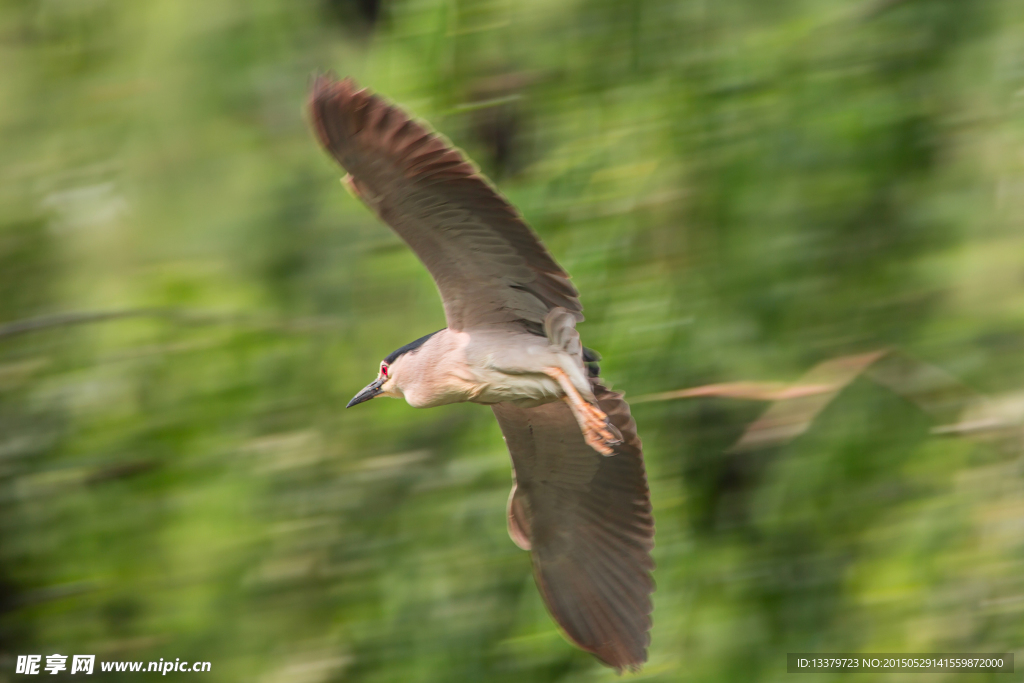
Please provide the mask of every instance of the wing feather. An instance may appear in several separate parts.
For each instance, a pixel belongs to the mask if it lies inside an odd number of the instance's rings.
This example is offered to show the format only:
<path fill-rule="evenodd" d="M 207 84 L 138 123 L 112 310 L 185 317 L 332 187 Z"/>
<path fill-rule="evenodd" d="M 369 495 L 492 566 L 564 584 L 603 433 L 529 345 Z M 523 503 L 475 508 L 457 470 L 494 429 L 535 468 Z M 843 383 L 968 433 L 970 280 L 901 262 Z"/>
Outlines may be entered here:
<path fill-rule="evenodd" d="M 347 79 L 340 81 L 321 76 L 314 84 L 310 100 L 312 120 L 321 143 L 352 177 L 353 185 L 364 201 L 407 242 L 431 273 L 441 293 L 449 329 L 460 330 L 519 322 L 536 331 L 553 307 L 565 308 L 580 322 L 583 318 L 577 290 L 519 214 L 456 148 L 405 113 Z"/>
<path fill-rule="evenodd" d="M 628 407 L 621 394 L 610 391 L 593 378 L 592 387 L 600 405 L 624 437 L 614 456 L 602 457 L 586 444 L 568 407 L 561 401 L 526 409 L 507 404 L 492 405 L 511 454 L 515 482 L 509 505 L 509 533 L 520 547 L 531 550 L 537 584 L 553 617 L 572 641 L 616 669 L 637 668 L 647 659 L 654 584 L 651 574 L 654 525 L 640 441 Z"/>

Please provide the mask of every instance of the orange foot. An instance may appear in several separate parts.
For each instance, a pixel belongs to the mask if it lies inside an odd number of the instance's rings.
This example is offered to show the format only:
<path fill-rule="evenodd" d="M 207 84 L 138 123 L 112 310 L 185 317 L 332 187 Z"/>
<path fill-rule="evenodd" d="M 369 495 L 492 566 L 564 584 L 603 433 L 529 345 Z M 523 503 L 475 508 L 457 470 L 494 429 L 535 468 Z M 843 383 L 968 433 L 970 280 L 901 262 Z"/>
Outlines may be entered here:
<path fill-rule="evenodd" d="M 563 398 L 570 407 L 579 425 L 586 443 L 599 453 L 605 456 L 615 455 L 614 447 L 622 443 L 621 435 L 611 422 L 605 413 L 598 407 L 590 403 L 580 395 L 565 373 L 560 368 L 546 368 L 545 373 L 557 380 L 565 393 Z"/>

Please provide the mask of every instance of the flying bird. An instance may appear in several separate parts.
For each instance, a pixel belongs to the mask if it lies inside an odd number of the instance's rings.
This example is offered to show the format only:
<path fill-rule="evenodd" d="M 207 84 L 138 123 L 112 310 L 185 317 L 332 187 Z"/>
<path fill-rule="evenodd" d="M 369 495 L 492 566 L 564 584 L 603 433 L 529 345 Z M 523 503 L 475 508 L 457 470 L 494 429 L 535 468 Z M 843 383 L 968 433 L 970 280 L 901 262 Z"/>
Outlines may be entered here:
<path fill-rule="evenodd" d="M 571 641 L 611 667 L 637 669 L 646 661 L 650 637 L 654 523 L 640 440 L 626 401 L 599 380 L 596 354 L 582 346 L 575 324 L 584 319 L 576 288 L 520 215 L 461 152 L 425 125 L 350 80 L 320 76 L 314 83 L 308 107 L 319 142 L 347 172 L 343 183 L 409 245 L 434 278 L 443 303 L 447 327 L 403 346 L 381 360 L 376 378 L 349 401 L 348 408 L 380 396 L 403 398 L 413 407 L 425 408 L 463 401 L 489 405 L 496 416 L 511 456 L 514 482 L 507 506 L 508 531 L 515 544 L 531 553 L 536 582 L 549 611 Z"/>

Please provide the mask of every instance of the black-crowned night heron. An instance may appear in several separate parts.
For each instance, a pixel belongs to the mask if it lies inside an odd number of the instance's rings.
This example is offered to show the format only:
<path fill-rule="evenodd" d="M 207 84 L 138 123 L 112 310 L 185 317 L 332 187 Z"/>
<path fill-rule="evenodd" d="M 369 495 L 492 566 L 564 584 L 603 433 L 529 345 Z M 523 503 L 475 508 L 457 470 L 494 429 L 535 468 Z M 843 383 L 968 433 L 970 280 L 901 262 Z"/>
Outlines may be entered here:
<path fill-rule="evenodd" d="M 380 396 L 403 398 L 412 406 L 421 408 L 468 401 L 492 406 L 512 458 L 514 482 L 507 509 L 509 534 L 520 548 L 531 550 L 536 581 L 551 614 L 572 641 L 610 666 L 636 668 L 646 661 L 650 637 L 654 526 L 640 441 L 626 401 L 597 378 L 596 355 L 582 347 L 575 325 L 583 318 L 576 288 L 516 211 L 455 148 L 420 123 L 347 79 L 339 82 L 323 76 L 316 80 L 309 105 L 320 142 L 347 171 L 345 184 L 411 247 L 433 276 L 442 297 L 448 327 L 399 348 L 381 361 L 377 378 L 354 397 L 349 406 Z"/>

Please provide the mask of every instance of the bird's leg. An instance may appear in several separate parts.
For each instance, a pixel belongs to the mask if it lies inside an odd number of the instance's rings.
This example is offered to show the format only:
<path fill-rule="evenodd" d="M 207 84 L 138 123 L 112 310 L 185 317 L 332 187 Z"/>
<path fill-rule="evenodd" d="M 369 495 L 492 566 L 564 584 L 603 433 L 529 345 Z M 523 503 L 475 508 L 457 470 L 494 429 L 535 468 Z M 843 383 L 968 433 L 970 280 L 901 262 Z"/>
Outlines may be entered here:
<path fill-rule="evenodd" d="M 565 393 L 564 399 L 571 409 L 579 425 L 586 442 L 599 453 L 606 456 L 614 455 L 613 446 L 620 444 L 621 439 L 605 413 L 599 408 L 591 404 L 582 396 L 562 369 L 553 367 L 545 368 L 545 373 L 557 381 Z"/>

